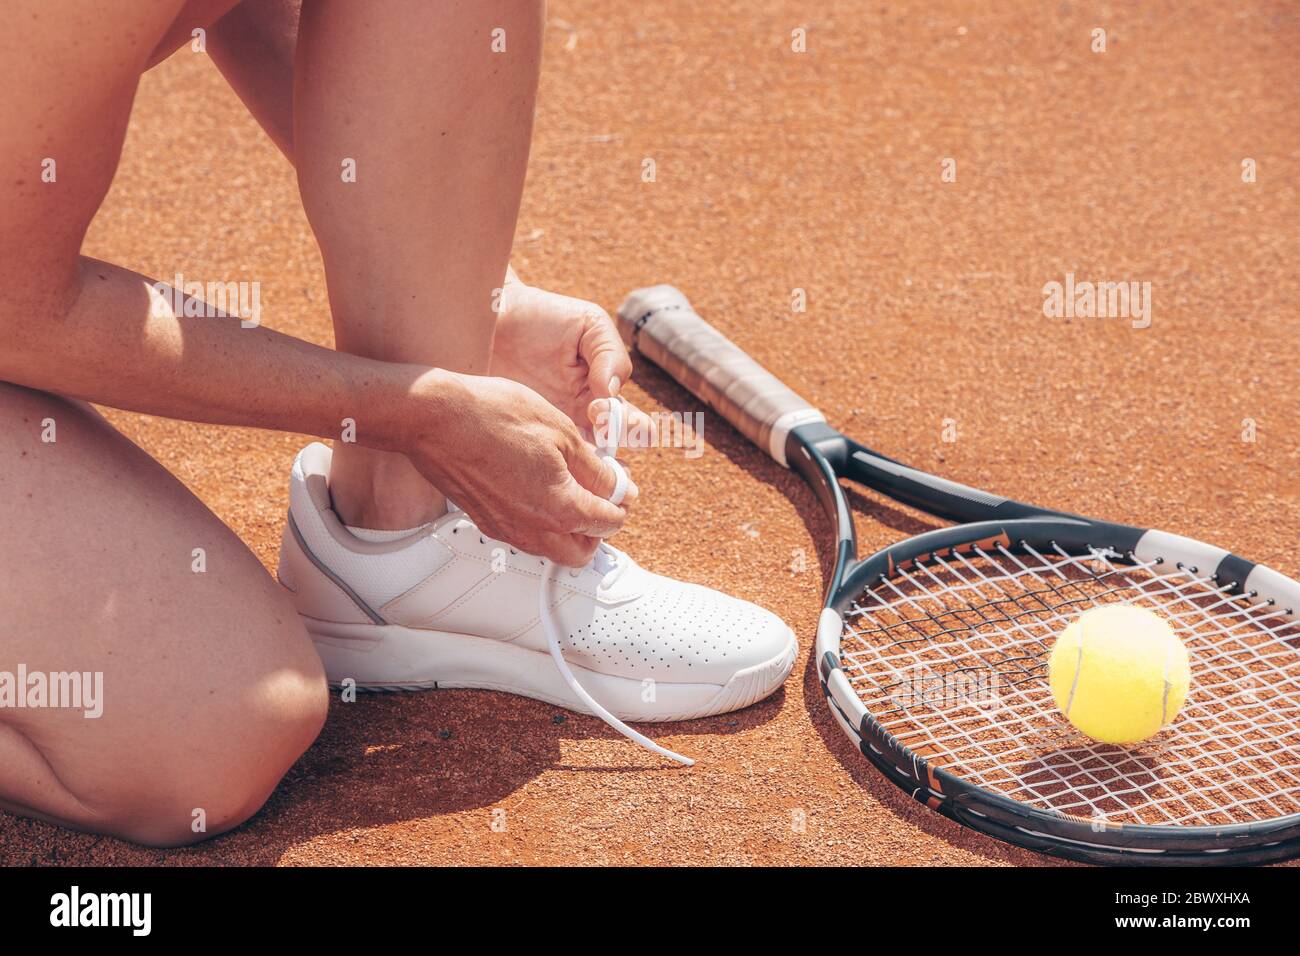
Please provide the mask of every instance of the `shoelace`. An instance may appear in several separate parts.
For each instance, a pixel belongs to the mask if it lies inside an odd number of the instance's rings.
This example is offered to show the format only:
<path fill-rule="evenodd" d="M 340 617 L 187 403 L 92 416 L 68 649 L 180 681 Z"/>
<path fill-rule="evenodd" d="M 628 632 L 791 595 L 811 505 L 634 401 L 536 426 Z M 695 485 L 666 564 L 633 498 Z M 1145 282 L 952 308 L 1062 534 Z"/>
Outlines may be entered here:
<path fill-rule="evenodd" d="M 594 713 L 616 731 L 650 751 L 687 766 L 693 765 L 693 760 L 668 749 L 626 725 L 597 702 L 580 684 L 563 657 L 558 629 L 549 600 L 553 582 L 560 566 L 548 559 L 543 559 L 544 566 L 540 592 L 540 614 L 551 655 L 558 670 L 574 694 Z M 615 490 L 608 499 L 615 504 L 620 503 L 626 492 L 629 477 L 615 456 L 623 428 L 623 402 L 618 399 L 611 399 L 604 441 L 598 439 L 597 452 L 614 470 L 617 477 Z M 600 549 L 608 548 L 602 541 Z"/>

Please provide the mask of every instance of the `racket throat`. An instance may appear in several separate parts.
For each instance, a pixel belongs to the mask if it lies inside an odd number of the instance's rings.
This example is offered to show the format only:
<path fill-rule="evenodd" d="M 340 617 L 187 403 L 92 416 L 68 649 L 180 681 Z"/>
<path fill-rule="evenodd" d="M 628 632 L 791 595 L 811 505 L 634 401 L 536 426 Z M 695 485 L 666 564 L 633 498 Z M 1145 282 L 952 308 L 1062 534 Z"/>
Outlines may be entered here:
<path fill-rule="evenodd" d="M 843 463 L 848 453 L 848 443 L 842 436 L 820 422 L 795 428 L 787 445 L 787 462 L 804 480 L 816 495 L 823 511 L 836 531 L 835 561 L 825 589 L 824 598 L 827 606 L 842 584 L 857 556 L 856 531 L 845 493 L 839 483 L 836 462 Z"/>

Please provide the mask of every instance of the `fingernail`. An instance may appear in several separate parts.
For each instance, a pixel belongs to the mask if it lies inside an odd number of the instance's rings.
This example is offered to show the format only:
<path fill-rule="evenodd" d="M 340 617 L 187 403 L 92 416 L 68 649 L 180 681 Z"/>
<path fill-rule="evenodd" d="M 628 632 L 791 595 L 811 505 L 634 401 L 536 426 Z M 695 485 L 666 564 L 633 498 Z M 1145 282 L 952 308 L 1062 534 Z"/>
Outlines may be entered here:
<path fill-rule="evenodd" d="M 615 376 L 610 379 L 609 386 L 610 396 L 617 396 L 621 387 L 621 382 L 619 376 Z"/>

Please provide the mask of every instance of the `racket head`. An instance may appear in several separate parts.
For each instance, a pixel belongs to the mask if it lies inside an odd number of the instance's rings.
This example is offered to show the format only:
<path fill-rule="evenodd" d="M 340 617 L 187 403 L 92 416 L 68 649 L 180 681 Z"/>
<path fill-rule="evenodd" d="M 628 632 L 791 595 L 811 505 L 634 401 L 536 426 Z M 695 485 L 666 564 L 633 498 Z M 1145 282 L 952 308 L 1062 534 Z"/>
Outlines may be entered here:
<path fill-rule="evenodd" d="M 1093 862 L 1182 864 L 1267 862 L 1300 854 L 1299 781 L 1300 742 L 1291 736 L 1300 725 L 1300 639 L 1295 624 L 1300 584 L 1274 571 L 1198 541 L 1035 507 L 917 471 L 858 445 L 828 426 L 816 409 L 699 316 L 679 289 L 657 286 L 632 292 L 617 314 L 624 341 L 662 368 L 779 463 L 802 474 L 836 527 L 835 556 L 816 642 L 821 684 L 836 721 L 882 773 L 921 802 L 975 830 L 1034 850 Z M 889 586 L 919 588 L 933 576 L 948 574 L 950 598 L 977 562 L 987 562 L 985 587 L 998 588 L 997 581 L 1076 576 L 1059 590 L 1094 594 L 1064 607 L 1120 596 L 1155 603 L 1162 593 L 1187 620 L 1241 619 L 1227 625 L 1173 621 L 1193 657 L 1191 693 L 1178 721 L 1134 750 L 1051 736 L 1073 732 L 1046 704 L 1045 655 L 1067 610 L 1052 607 L 1033 627 L 1014 624 L 1003 629 L 1033 645 L 1001 659 L 1016 660 L 1029 676 L 1007 685 L 1022 698 L 1023 726 L 987 721 L 984 730 L 999 747 L 959 723 L 945 740 L 911 710 L 884 703 L 854 685 L 871 682 L 871 673 L 850 676 L 848 663 L 878 661 L 887 668 L 896 628 L 881 627 L 880 647 L 850 648 L 865 630 L 852 628 L 855 617 L 871 620 L 888 610 L 867 608 L 872 592 L 894 595 Z M 853 520 L 840 478 L 855 480 L 884 495 L 961 525 L 917 535 L 858 562 Z M 952 638 L 919 635 L 905 645 L 924 649 L 921 666 L 958 668 L 969 648 Z M 1203 688 L 1256 680 L 1254 703 L 1208 696 Z M 968 609 L 969 633 L 1003 633 Z M 1032 748 L 1043 741 L 1062 764 Z M 1059 782 L 1050 787 L 1024 768 L 1029 768 Z M 1103 803 L 1107 796 L 1131 798 L 1117 807 Z M 1079 774 L 1100 796 L 1084 789 L 1070 774 Z M 1193 759 L 1185 751 L 1194 745 L 1206 752 Z M 983 769 L 968 756 L 985 752 Z M 1131 770 L 1134 751 L 1147 761 Z M 1200 791 L 1219 802 L 1196 803 Z"/>
<path fill-rule="evenodd" d="M 1300 855 L 1300 585 L 1275 571 L 1185 537 L 1034 509 L 1037 516 L 937 528 L 836 568 L 818 630 L 816 656 L 821 685 L 836 721 L 867 758 L 913 798 L 969 827 L 1041 852 L 1092 862 L 1135 864 L 1258 863 Z M 1058 710 L 1048 685 L 1047 658 L 1056 637 L 1083 609 L 1113 603 L 1144 605 L 1165 617 L 1190 651 L 1193 686 L 1178 718 L 1149 741 L 1122 747 L 1096 743 L 1075 730 Z M 857 477 L 850 454 L 809 473 Z M 1005 499 L 989 498 L 981 505 L 996 509 Z"/>

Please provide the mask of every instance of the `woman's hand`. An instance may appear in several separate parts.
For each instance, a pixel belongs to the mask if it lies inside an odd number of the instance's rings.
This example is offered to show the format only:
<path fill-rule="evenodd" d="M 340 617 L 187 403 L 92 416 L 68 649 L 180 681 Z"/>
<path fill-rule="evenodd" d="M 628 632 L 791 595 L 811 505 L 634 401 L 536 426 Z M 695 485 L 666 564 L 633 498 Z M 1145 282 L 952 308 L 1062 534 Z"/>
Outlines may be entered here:
<path fill-rule="evenodd" d="M 607 409 L 606 399 L 615 397 L 631 373 L 631 361 L 611 318 L 600 305 L 531 287 L 520 282 L 511 269 L 504 286 L 491 363 L 491 373 L 527 385 L 568 416 L 588 437 Z M 651 418 L 629 404 L 626 410 L 626 432 L 622 442 L 632 448 L 651 444 L 655 437 Z"/>
<path fill-rule="evenodd" d="M 462 508 L 486 535 L 503 540 L 525 552 L 544 555 L 566 566 L 579 567 L 591 559 L 600 540 L 619 531 L 638 490 L 630 483 L 621 507 L 606 500 L 615 488 L 616 474 L 584 439 L 573 422 L 531 389 L 503 378 L 464 375 L 432 369 L 414 381 L 402 429 L 401 449 L 425 478 Z"/>

